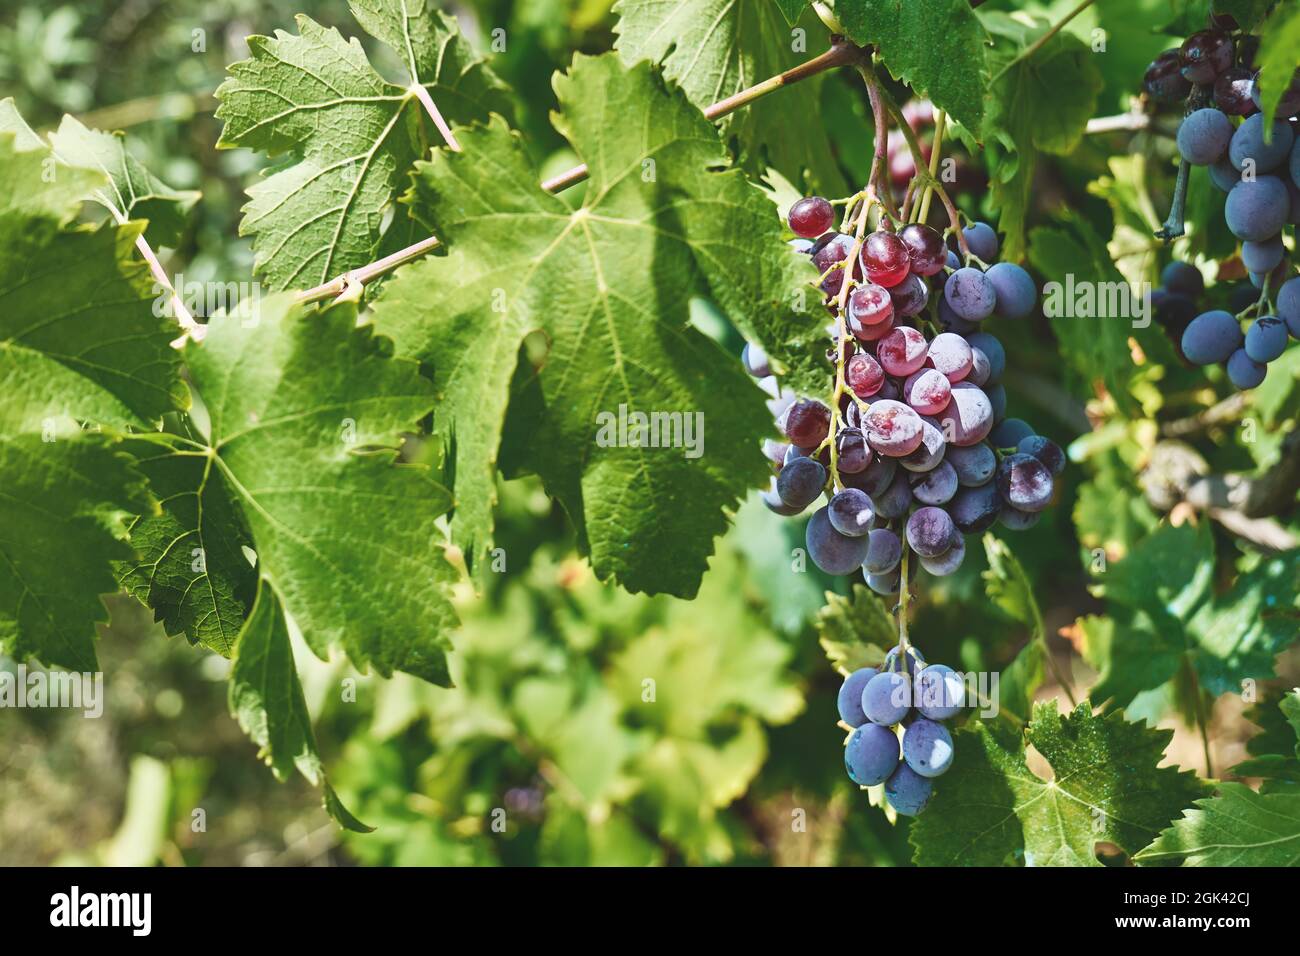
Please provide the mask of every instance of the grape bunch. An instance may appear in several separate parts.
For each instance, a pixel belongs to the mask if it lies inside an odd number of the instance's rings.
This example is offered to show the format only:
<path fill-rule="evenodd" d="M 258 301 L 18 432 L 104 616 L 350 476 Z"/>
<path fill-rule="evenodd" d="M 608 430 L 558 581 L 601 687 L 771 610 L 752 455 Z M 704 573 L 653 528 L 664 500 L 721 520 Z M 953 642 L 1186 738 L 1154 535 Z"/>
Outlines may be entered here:
<path fill-rule="evenodd" d="M 986 264 L 997 257 L 998 239 L 991 226 L 978 222 L 964 228 L 965 263 L 930 226 L 910 222 L 894 233 L 886 226 L 863 237 L 856 260 L 847 262 L 858 240 L 833 228 L 833 205 L 822 197 L 798 200 L 788 213 L 796 244 L 816 265 L 829 310 L 836 318 L 828 358 L 834 366 L 829 403 L 776 390 L 766 356 L 752 343 L 741 356 L 748 370 L 777 394 L 769 404 L 788 442 L 768 441 L 765 449 L 776 473 L 761 498 L 776 514 L 799 515 L 825 495 L 806 526 L 807 554 L 822 571 L 835 575 L 860 572 L 873 592 L 887 596 L 898 592 L 909 551 L 934 576 L 950 575 L 961 566 L 966 552 L 965 535 L 980 534 L 999 520 L 1011 530 L 1032 527 L 1053 497 L 1054 479 L 1066 465 L 1063 450 L 1019 419 L 1006 418 L 1006 393 L 1000 382 L 1007 360 L 1002 344 L 980 324 L 991 317 L 1015 321 L 1035 308 L 1038 293 L 1028 272 L 1013 263 Z"/>
<path fill-rule="evenodd" d="M 1187 317 L 1187 303 L 1204 291 L 1199 273 L 1188 264 L 1172 263 L 1162 276 L 1164 290 L 1157 290 L 1157 310 L 1181 327 L 1180 347 L 1187 360 L 1198 365 L 1225 363 L 1228 379 L 1240 390 L 1252 389 L 1264 382 L 1268 365 L 1286 350 L 1289 337 L 1300 338 L 1300 318 L 1294 318 L 1300 294 L 1284 240 L 1284 229 L 1300 223 L 1300 145 L 1295 134 L 1296 115 L 1300 113 L 1300 69 L 1295 74 L 1278 108 L 1278 118 L 1265 128 L 1254 58 L 1258 40 L 1248 35 L 1235 40 L 1227 22 L 1188 37 L 1180 49 L 1167 51 L 1149 66 L 1145 83 L 1149 94 L 1160 100 L 1187 99 L 1188 111 L 1177 131 L 1178 154 L 1190 165 L 1207 167 L 1213 183 L 1227 194 L 1224 214 L 1228 230 L 1241 242 L 1240 257 L 1258 293 L 1256 301 L 1235 312 L 1215 308 Z M 1243 335 L 1242 319 L 1253 316 Z"/>
<path fill-rule="evenodd" d="M 845 748 L 845 767 L 850 778 L 862 788 L 883 784 L 887 801 L 900 815 L 919 815 L 930 799 L 933 779 L 945 773 L 952 764 L 954 752 L 952 736 L 943 722 L 957 715 L 965 703 L 965 686 L 961 676 L 944 664 L 927 665 L 917 648 L 900 644 L 889 652 L 880 668 L 865 667 L 848 674 L 839 690 L 837 702 L 841 722 L 851 730 Z"/>

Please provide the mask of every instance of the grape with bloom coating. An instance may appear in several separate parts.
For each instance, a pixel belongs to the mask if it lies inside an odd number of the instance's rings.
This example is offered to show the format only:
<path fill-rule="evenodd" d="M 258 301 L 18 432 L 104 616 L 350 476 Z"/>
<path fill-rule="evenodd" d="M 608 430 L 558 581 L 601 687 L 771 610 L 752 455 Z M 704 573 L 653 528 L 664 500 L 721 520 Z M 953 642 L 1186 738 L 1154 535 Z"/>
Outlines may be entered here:
<path fill-rule="evenodd" d="M 858 352 L 849 359 L 845 366 L 845 379 L 850 388 L 859 398 L 866 399 L 878 393 L 884 383 L 884 371 L 875 357 L 866 352 Z"/>
<path fill-rule="evenodd" d="M 1035 434 L 1032 427 L 1026 422 L 1018 418 L 1011 418 L 1005 420 L 995 427 L 990 434 L 989 439 L 992 445 L 997 448 L 1015 448 L 1021 440 Z"/>
<path fill-rule="evenodd" d="M 955 471 L 959 484 L 965 487 L 977 487 L 986 483 L 992 478 L 997 466 L 997 458 L 992 448 L 985 441 L 974 445 L 961 447 L 954 446 L 946 450 L 945 460 L 951 464 Z"/>
<path fill-rule="evenodd" d="M 959 485 L 956 473 L 952 465 L 945 461 L 941 461 L 927 472 L 913 474 L 911 478 L 912 494 L 917 501 L 929 505 L 944 505 L 953 498 L 958 489 Z"/>
<path fill-rule="evenodd" d="M 853 728 L 868 722 L 861 706 L 861 695 L 866 683 L 878 673 L 877 668 L 863 667 L 853 672 L 846 677 L 837 695 L 837 707 L 841 720 Z"/>
<path fill-rule="evenodd" d="M 781 500 L 789 507 L 801 510 L 813 502 L 820 495 L 825 484 L 827 475 L 826 470 L 819 461 L 801 455 L 786 463 L 777 477 L 776 491 Z"/>
<path fill-rule="evenodd" d="M 1045 465 L 1053 476 L 1060 474 L 1064 469 L 1066 460 L 1063 450 L 1054 442 L 1040 435 L 1034 434 L 1022 438 L 1017 445 L 1017 452 L 1030 455 L 1037 459 Z"/>
<path fill-rule="evenodd" d="M 947 445 L 938 420 L 930 416 L 924 416 L 922 420 L 921 440 L 916 449 L 899 459 L 900 463 L 907 471 L 917 473 L 929 472 L 939 464 L 945 453 Z"/>
<path fill-rule="evenodd" d="M 829 521 L 834 529 L 844 535 L 852 537 L 860 537 L 869 534 L 875 514 L 871 500 L 867 494 L 856 488 L 846 488 L 834 494 L 827 508 Z"/>
<path fill-rule="evenodd" d="M 823 507 L 815 511 L 806 528 L 806 542 L 808 555 L 823 572 L 833 575 L 850 573 L 861 566 L 866 554 L 867 545 L 866 536 L 851 537 L 838 532 L 830 522 L 827 508 Z"/>
<path fill-rule="evenodd" d="M 932 793 L 932 783 L 929 779 L 918 774 L 905 763 L 901 763 L 885 783 L 885 793 L 889 803 L 900 815 L 915 816 L 924 810 Z"/>
<path fill-rule="evenodd" d="M 986 484 L 976 487 L 960 488 L 949 504 L 947 509 L 960 533 L 967 535 L 982 533 L 996 522 L 1003 511 L 1004 503 L 994 482 L 990 480 Z"/>
<path fill-rule="evenodd" d="M 988 395 L 982 389 L 968 382 L 963 381 L 952 385 L 952 395 L 948 406 L 937 416 L 945 437 L 951 445 L 966 446 L 977 444 L 988 435 L 993 426 L 993 408 Z"/>
<path fill-rule="evenodd" d="M 911 408 L 897 401 L 884 399 L 873 402 L 862 417 L 862 426 L 873 449 L 883 455 L 901 457 L 911 453 L 921 443 L 923 422 L 918 414 Z"/>
<path fill-rule="evenodd" d="M 1264 381 L 1267 371 L 1267 365 L 1252 360 L 1244 348 L 1236 351 L 1227 359 L 1226 370 L 1230 380 L 1239 390 L 1249 390 L 1257 387 Z"/>
<path fill-rule="evenodd" d="M 883 671 L 866 682 L 862 696 L 862 706 L 865 716 L 873 723 L 886 726 L 894 725 L 903 719 L 911 707 L 912 699 L 912 686 L 910 678 L 902 673 Z"/>
<path fill-rule="evenodd" d="M 932 721 L 949 720 L 960 712 L 965 698 L 965 686 L 960 676 L 952 668 L 942 664 L 933 664 L 922 669 L 915 678 L 914 703 L 922 716 Z"/>
<path fill-rule="evenodd" d="M 941 411 L 948 405 L 951 395 L 951 386 L 947 377 L 935 368 L 924 368 L 907 377 L 903 387 L 903 394 L 905 402 L 922 415 L 933 415 Z"/>
<path fill-rule="evenodd" d="M 889 573 L 899 566 L 902 554 L 902 542 L 892 530 L 885 528 L 878 528 L 870 531 L 868 535 L 868 547 L 863 566 L 868 573 L 879 575 Z"/>
<path fill-rule="evenodd" d="M 1226 114 L 1217 109 L 1206 107 L 1196 110 L 1185 117 L 1177 132 L 1176 141 L 1179 152 L 1183 159 L 1192 165 L 1207 166 L 1217 162 L 1227 151 L 1234 129 Z"/>
<path fill-rule="evenodd" d="M 1007 503 L 1018 510 L 1032 513 L 1043 510 L 1050 502 L 1053 492 L 1053 483 L 1051 472 L 1042 462 L 1030 455 L 1017 452 L 1004 458 L 999 465 L 996 479 L 999 493 Z"/>
<path fill-rule="evenodd" d="M 845 749 L 845 765 L 849 777 L 860 786 L 874 786 L 884 782 L 898 768 L 900 748 L 897 736 L 887 728 L 873 723 L 866 723 L 856 728 L 850 736 Z"/>
<path fill-rule="evenodd" d="M 945 284 L 944 295 L 949 305 L 958 316 L 968 321 L 977 322 L 986 318 L 992 313 L 996 303 L 996 293 L 986 274 L 973 267 L 963 267 L 950 274 Z"/>
<path fill-rule="evenodd" d="M 939 722 L 922 717 L 912 722 L 905 731 L 902 746 L 902 753 L 907 766 L 923 777 L 933 778 L 941 775 L 950 768 L 954 754 L 952 738 L 946 727 Z"/>
<path fill-rule="evenodd" d="M 1037 301 L 1037 290 L 1032 278 L 1025 269 L 1015 263 L 1001 262 L 994 264 L 985 274 L 995 290 L 995 314 L 1003 318 L 1018 319 L 1023 318 L 1032 312 Z"/>
<path fill-rule="evenodd" d="M 887 487 L 883 492 L 871 496 L 878 516 L 888 519 L 900 518 L 907 513 L 912 501 L 910 484 L 906 471 L 901 471 L 896 473 Z"/>
<path fill-rule="evenodd" d="M 894 329 L 880 341 L 877 347 L 877 357 L 885 372 L 896 377 L 903 378 L 917 371 L 924 365 L 927 355 L 927 343 L 923 334 L 915 328 L 904 326 Z"/>
<path fill-rule="evenodd" d="M 1290 212 L 1290 196 L 1280 179 L 1270 175 L 1260 175 L 1252 181 L 1244 179 L 1232 188 L 1228 195 L 1224 213 L 1225 221 L 1230 231 L 1241 240 L 1264 241 L 1278 233 L 1286 223 Z"/>
<path fill-rule="evenodd" d="M 963 236 L 971 253 L 984 262 L 989 263 L 996 259 L 999 247 L 998 239 L 996 233 L 991 226 L 983 222 L 976 222 L 971 225 L 962 229 Z"/>
<path fill-rule="evenodd" d="M 894 308 L 889 291 L 873 282 L 868 281 L 857 285 L 849 295 L 847 302 L 847 316 L 851 321 L 863 326 L 873 326 L 887 321 L 893 316 Z"/>
<path fill-rule="evenodd" d="M 1253 161 L 1255 173 L 1270 172 L 1285 162 L 1290 154 L 1294 139 L 1293 132 L 1289 124 L 1276 120 L 1272 123 L 1269 141 L 1265 141 L 1264 117 L 1261 112 L 1247 118 L 1232 135 L 1229 146 L 1229 159 L 1236 170 L 1244 170 L 1248 161 Z"/>
<path fill-rule="evenodd" d="M 929 299 L 929 286 L 920 276 L 910 274 L 889 290 L 895 314 L 902 317 L 911 317 L 921 314 L 925 309 Z"/>
<path fill-rule="evenodd" d="M 947 512 L 937 507 L 925 506 L 912 513 L 906 524 L 906 538 L 913 551 L 924 557 L 936 557 L 945 552 L 952 546 L 958 535 L 955 525 Z"/>
<path fill-rule="evenodd" d="M 950 383 L 956 383 L 966 378 L 972 369 L 973 361 L 972 349 L 966 339 L 956 333 L 942 332 L 935 336 L 929 344 L 925 362 L 944 375 Z"/>
<path fill-rule="evenodd" d="M 1006 352 L 999 339 L 989 333 L 980 331 L 972 333 L 966 337 L 968 343 L 971 347 L 980 349 L 986 356 L 990 365 L 988 383 L 997 383 L 1001 378 L 1005 370 L 1006 360 Z"/>
<path fill-rule="evenodd" d="M 1212 310 L 1196 317 L 1184 331 L 1181 342 L 1182 352 L 1187 359 L 1197 365 L 1205 365 L 1224 361 L 1244 344 L 1239 322 L 1233 314 L 1222 310 Z"/>

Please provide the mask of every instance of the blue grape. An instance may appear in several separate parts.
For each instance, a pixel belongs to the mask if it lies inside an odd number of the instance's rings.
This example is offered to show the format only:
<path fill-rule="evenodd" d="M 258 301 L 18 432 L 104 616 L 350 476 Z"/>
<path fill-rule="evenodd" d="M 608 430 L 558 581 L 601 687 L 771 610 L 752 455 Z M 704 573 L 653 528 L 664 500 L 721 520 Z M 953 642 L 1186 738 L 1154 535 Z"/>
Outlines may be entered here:
<path fill-rule="evenodd" d="M 996 233 L 991 226 L 983 222 L 975 222 L 970 226 L 963 228 L 962 232 L 971 253 L 986 263 L 991 263 L 997 258 L 999 243 Z"/>
<path fill-rule="evenodd" d="M 1285 323 L 1292 338 L 1300 339 L 1300 278 L 1294 278 L 1289 280 L 1281 286 L 1276 297 L 1277 314 Z"/>
<path fill-rule="evenodd" d="M 819 461 L 799 455 L 786 463 L 777 478 L 777 492 L 782 501 L 789 506 L 801 510 L 813 502 L 820 495 L 825 484 L 827 475 L 826 470 Z"/>
<path fill-rule="evenodd" d="M 953 466 L 959 484 L 965 487 L 975 487 L 985 484 L 993 476 L 997 463 L 996 454 L 986 441 L 975 445 L 962 447 L 955 446 L 947 450 L 944 460 Z"/>
<path fill-rule="evenodd" d="M 884 518 L 892 519 L 899 518 L 906 514 L 911 503 L 912 499 L 910 484 L 906 472 L 899 472 L 895 476 L 886 490 L 882 493 L 872 497 L 878 515 Z"/>
<path fill-rule="evenodd" d="M 942 724 L 930 719 L 921 718 L 912 722 L 903 734 L 902 754 L 907 766 L 922 777 L 931 778 L 940 776 L 950 768 L 954 754 L 952 738 L 946 727 Z"/>
<path fill-rule="evenodd" d="M 1037 301 L 1037 290 L 1032 278 L 1022 267 L 1013 263 L 1001 262 L 992 266 L 986 274 L 995 291 L 995 301 L 994 312 L 1001 317 L 1015 319 L 1023 318 L 1032 312 Z"/>
<path fill-rule="evenodd" d="M 1240 172 L 1234 167 L 1229 159 L 1225 156 L 1208 167 L 1210 177 L 1216 187 L 1225 193 L 1229 192 L 1241 179 Z"/>
<path fill-rule="evenodd" d="M 961 677 L 947 665 L 935 664 L 922 668 L 915 678 L 914 704 L 923 717 L 933 721 L 946 720 L 955 716 L 961 711 L 965 696 L 965 687 Z"/>
<path fill-rule="evenodd" d="M 926 662 L 924 657 L 914 644 L 909 644 L 907 655 L 909 664 L 908 671 L 914 675 Z M 901 645 L 896 645 L 887 652 L 880 669 L 883 672 L 897 671 Z"/>
<path fill-rule="evenodd" d="M 993 413 L 993 420 L 995 424 L 999 424 L 1006 419 L 1007 403 L 1007 397 L 1005 389 L 1001 384 L 995 384 L 985 390 Z"/>
<path fill-rule="evenodd" d="M 959 316 L 954 312 L 945 295 L 940 295 L 937 300 L 938 304 L 938 317 L 939 323 L 943 330 L 965 335 L 975 332 L 979 327 L 978 322 L 969 321 Z"/>
<path fill-rule="evenodd" d="M 835 530 L 830 521 L 827 508 L 823 507 L 815 511 L 806 528 L 806 542 L 809 558 L 825 573 L 834 575 L 851 573 L 862 565 L 867 549 L 866 536 L 850 537 Z"/>
<path fill-rule="evenodd" d="M 950 249 L 947 254 L 946 265 L 948 269 L 955 270 L 961 267 L 961 261 L 956 252 Z"/>
<path fill-rule="evenodd" d="M 1234 131 L 1231 121 L 1222 111 L 1212 108 L 1201 108 L 1185 117 L 1177 132 L 1177 147 L 1182 158 L 1193 165 L 1206 166 L 1218 161 L 1227 150 Z"/>
<path fill-rule="evenodd" d="M 885 793 L 890 805 L 902 816 L 915 816 L 922 812 L 929 801 L 933 788 L 930 779 L 919 775 L 905 763 L 901 763 L 885 783 Z"/>
<path fill-rule="evenodd" d="M 1037 524 L 1042 512 L 1031 512 L 1023 511 L 1007 503 L 1002 509 L 999 518 L 1002 525 L 1010 530 L 1027 530 Z"/>
<path fill-rule="evenodd" d="M 1275 316 L 1262 316 L 1254 321 L 1247 331 L 1245 338 L 1244 351 L 1249 358 L 1258 363 L 1267 363 L 1279 357 L 1287 348 L 1288 336 L 1286 324 Z"/>
<path fill-rule="evenodd" d="M 950 274 L 945 284 L 944 295 L 953 312 L 963 319 L 974 322 L 982 321 L 992 313 L 996 303 L 996 291 L 985 273 L 973 267 L 965 267 Z"/>
<path fill-rule="evenodd" d="M 1030 455 L 1042 462 L 1049 470 L 1053 476 L 1058 475 L 1064 470 L 1066 459 L 1063 450 L 1054 442 L 1040 435 L 1030 435 L 1020 440 L 1017 446 L 1017 452 Z"/>
<path fill-rule="evenodd" d="M 864 581 L 873 592 L 886 597 L 896 594 L 899 590 L 901 577 L 900 572 L 896 570 L 883 574 L 874 574 L 869 572 L 864 568 L 863 573 Z"/>
<path fill-rule="evenodd" d="M 860 537 L 868 534 L 875 516 L 871 500 L 865 492 L 855 488 L 846 488 L 834 494 L 827 508 L 828 518 L 833 528 L 841 534 L 852 537 Z"/>
<path fill-rule="evenodd" d="M 989 361 L 990 367 L 988 382 L 997 383 L 1002 377 L 1006 364 L 1006 355 L 1004 347 L 996 337 L 988 333 L 980 331 L 967 336 L 968 344 L 983 351 Z"/>
<path fill-rule="evenodd" d="M 1161 284 L 1171 292 L 1194 299 L 1198 298 L 1204 293 L 1204 280 L 1202 274 L 1193 266 L 1185 262 L 1175 260 L 1167 264 L 1160 274 Z"/>
<path fill-rule="evenodd" d="M 886 726 L 896 724 L 906 716 L 912 705 L 912 684 L 910 678 L 900 673 L 885 671 L 881 671 L 866 683 L 862 696 L 862 708 L 867 718 L 874 723 Z"/>
<path fill-rule="evenodd" d="M 1017 452 L 1002 459 L 999 465 L 996 480 L 998 491 L 1006 503 L 1021 511 L 1032 512 L 1042 511 L 1050 503 L 1054 489 L 1052 474 L 1046 465 L 1033 456 Z"/>
<path fill-rule="evenodd" d="M 862 692 L 867 682 L 878 673 L 877 668 L 865 667 L 857 670 L 848 675 L 842 684 L 837 697 L 837 707 L 841 720 L 853 727 L 857 727 L 867 722 L 867 718 L 862 710 L 861 703 Z"/>
<path fill-rule="evenodd" d="M 1294 135 L 1288 123 L 1276 120 L 1272 122 L 1270 142 L 1264 142 L 1264 118 L 1261 112 L 1247 118 L 1236 130 L 1231 139 L 1229 147 L 1229 159 L 1236 170 L 1244 170 L 1248 160 L 1253 160 L 1255 173 L 1269 172 L 1286 162 L 1294 141 Z"/>
<path fill-rule="evenodd" d="M 742 361 L 749 374 L 756 378 L 765 378 L 772 375 L 769 359 L 764 350 L 758 345 L 754 343 L 746 343 L 742 351 Z"/>
<path fill-rule="evenodd" d="M 956 472 L 952 465 L 945 461 L 941 461 L 929 472 L 914 475 L 911 480 L 911 489 L 914 498 L 923 504 L 930 505 L 943 505 L 952 499 L 958 488 L 958 480 Z"/>
<path fill-rule="evenodd" d="M 886 456 L 876 456 L 865 470 L 859 473 L 842 474 L 841 479 L 845 486 L 858 488 L 874 499 L 884 493 L 894 478 L 897 468 L 897 460 Z"/>
<path fill-rule="evenodd" d="M 950 516 L 940 508 L 929 506 L 918 509 L 909 516 L 906 525 L 906 538 L 913 551 L 924 557 L 935 557 L 947 551 L 951 547 L 957 536 L 957 532 Z"/>
<path fill-rule="evenodd" d="M 990 432 L 989 439 L 993 446 L 1000 448 L 1015 448 L 1021 440 L 1035 434 L 1031 426 L 1026 422 L 1018 418 L 1010 418 L 1003 421 Z"/>
<path fill-rule="evenodd" d="M 777 490 L 775 477 L 773 478 L 770 487 L 760 492 L 760 498 L 769 510 L 779 515 L 786 516 L 793 516 L 798 514 L 804 509 L 800 507 L 793 507 L 785 503 L 781 498 Z"/>
<path fill-rule="evenodd" d="M 1228 359 L 1226 365 L 1227 373 L 1230 380 L 1238 389 L 1245 390 L 1252 389 L 1263 383 L 1267 370 L 1266 365 L 1253 361 L 1243 348 L 1236 351 Z"/>
<path fill-rule="evenodd" d="M 959 534 L 954 536 L 954 541 L 947 551 L 937 556 L 920 556 L 919 560 L 922 567 L 930 574 L 937 577 L 943 577 L 955 573 L 962 565 L 966 552 L 965 539 Z"/>
<path fill-rule="evenodd" d="M 1280 234 L 1266 240 L 1260 241 L 1247 241 L 1242 243 L 1241 256 L 1242 261 L 1248 271 L 1252 273 L 1269 273 L 1280 264 L 1285 254 L 1285 249 Z"/>
<path fill-rule="evenodd" d="M 1244 180 L 1236 185 L 1229 194 L 1225 207 L 1225 220 L 1230 231 L 1240 239 L 1258 241 L 1266 240 L 1279 232 L 1288 219 L 1290 208 L 1290 196 L 1281 180 L 1274 176 L 1260 176 L 1252 181 Z"/>
<path fill-rule="evenodd" d="M 875 724 L 866 724 L 856 728 L 850 736 L 845 749 L 845 764 L 849 777 L 860 786 L 874 786 L 883 782 L 893 774 L 899 765 L 900 748 L 896 734 L 886 727 Z"/>
<path fill-rule="evenodd" d="M 983 486 L 960 489 L 949 504 L 948 511 L 959 531 L 963 534 L 977 534 L 986 530 L 996 522 L 1003 510 L 1004 504 L 994 482 L 990 481 Z"/>
<path fill-rule="evenodd" d="M 972 356 L 971 369 L 965 380 L 982 388 L 988 383 L 991 376 L 992 367 L 988 356 L 977 346 L 971 346 L 971 352 Z"/>
<path fill-rule="evenodd" d="M 1239 323 L 1234 315 L 1222 310 L 1213 310 L 1199 315 L 1189 324 L 1182 337 L 1181 346 L 1183 353 L 1188 360 L 1197 365 L 1206 365 L 1224 361 L 1244 343 Z"/>
<path fill-rule="evenodd" d="M 899 566 L 902 554 L 902 543 L 895 532 L 886 528 L 878 528 L 870 531 L 868 535 L 868 547 L 863 566 L 867 573 L 875 575 L 884 575 L 890 573 Z"/>

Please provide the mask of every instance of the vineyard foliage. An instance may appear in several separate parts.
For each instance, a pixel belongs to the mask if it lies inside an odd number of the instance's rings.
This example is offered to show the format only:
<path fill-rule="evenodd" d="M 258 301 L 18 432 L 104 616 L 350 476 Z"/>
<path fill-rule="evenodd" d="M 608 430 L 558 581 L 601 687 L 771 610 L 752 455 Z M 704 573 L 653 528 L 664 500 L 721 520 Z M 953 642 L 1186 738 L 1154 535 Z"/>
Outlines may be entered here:
<path fill-rule="evenodd" d="M 1297 865 L 1300 856 L 1300 348 L 1293 343 L 1244 400 L 1218 367 L 1192 367 L 1165 325 L 1053 306 L 1048 288 L 1155 284 L 1171 258 L 1194 264 L 1217 302 L 1247 276 L 1206 167 L 1177 184 L 1176 118 L 1139 98 L 1147 63 L 1219 14 L 1258 34 L 1263 113 L 1279 109 L 1300 45 L 1296 0 L 1100 0 L 1072 3 L 719 0 L 436 4 L 431 0 L 355 0 L 312 5 L 217 0 L 92 48 L 105 11 L 87 2 L 0 16 L 0 290 L 0 663 L 105 673 L 111 721 L 127 720 L 113 685 L 160 654 L 225 678 L 220 699 L 192 686 L 184 719 L 237 723 L 262 757 L 307 817 L 305 787 L 332 818 L 333 852 L 370 864 L 915 863 L 921 865 Z M 827 400 L 828 318 L 814 265 L 792 247 L 784 213 L 800 195 L 851 196 L 875 180 L 875 83 L 887 103 L 930 102 L 946 124 L 924 135 L 963 222 L 989 221 L 1002 237 L 998 258 L 1030 269 L 1040 300 L 1028 318 L 987 320 L 1005 347 L 1008 404 L 1069 453 L 1051 508 L 1031 530 L 977 533 L 957 574 L 913 580 L 910 609 L 805 560 L 803 521 L 777 518 L 756 498 L 773 474 L 762 443 L 778 438 L 766 395 L 737 358 L 745 342 L 762 349 L 783 386 Z M 998 707 L 968 711 L 953 726 L 954 760 L 922 816 L 909 822 L 845 777 L 833 698 L 844 674 L 879 665 L 899 639 L 899 615 L 927 660 L 998 677 Z M 222 785 L 128 720 L 136 771 L 166 794 L 144 857 L 222 860 L 187 829 L 187 806 Z M 648 447 L 609 438 L 629 411 L 699 414 L 698 447 Z M 705 109 L 832 49 L 853 54 L 710 118 Z M 1152 235 L 1185 191 L 1187 233 L 1166 244 Z M 925 209 L 938 230 L 950 224 L 937 192 Z M 582 163 L 563 189 L 542 184 Z M 88 857 L 118 862 L 107 842 Z M 60 54 L 32 60 L 38 40 Z"/>

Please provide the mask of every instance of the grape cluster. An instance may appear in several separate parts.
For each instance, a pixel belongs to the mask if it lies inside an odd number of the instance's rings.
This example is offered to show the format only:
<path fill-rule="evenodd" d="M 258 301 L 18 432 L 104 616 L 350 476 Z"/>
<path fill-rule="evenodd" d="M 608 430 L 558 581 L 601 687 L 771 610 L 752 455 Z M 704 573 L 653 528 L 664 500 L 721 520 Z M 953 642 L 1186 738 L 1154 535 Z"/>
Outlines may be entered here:
<path fill-rule="evenodd" d="M 1006 392 L 999 383 L 1007 358 L 999 340 L 979 327 L 992 316 L 1011 320 L 1028 316 L 1038 297 L 1032 278 L 1017 264 L 984 265 L 998 255 L 998 237 L 986 223 L 974 223 L 962 231 L 969 254 L 965 265 L 936 229 L 916 223 L 866 234 L 855 262 L 847 262 L 856 240 L 833 229 L 833 206 L 820 196 L 798 200 L 788 212 L 796 243 L 818 267 L 829 310 L 837 317 L 828 358 L 836 367 L 831 403 L 778 391 L 769 405 L 789 443 L 769 441 L 765 448 L 776 472 L 762 499 L 776 514 L 798 515 L 824 495 L 828 501 L 814 512 L 806 528 L 807 554 L 822 571 L 835 575 L 861 572 L 869 588 L 886 597 L 899 591 L 905 549 L 915 553 L 922 567 L 938 577 L 956 572 L 966 554 L 965 535 L 981 533 L 999 520 L 1010 529 L 1033 526 L 1053 497 L 1054 478 L 1065 465 L 1063 450 L 1019 419 L 1006 418 Z M 748 371 L 776 390 L 765 354 L 751 343 L 742 354 Z"/>
<path fill-rule="evenodd" d="M 1181 328 L 1181 349 L 1187 359 L 1197 365 L 1224 363 L 1230 380 L 1238 389 L 1252 389 L 1264 381 L 1268 365 L 1285 351 L 1289 336 L 1300 338 L 1300 318 L 1289 321 L 1298 293 L 1283 237 L 1284 228 L 1300 224 L 1300 145 L 1295 134 L 1295 118 L 1300 112 L 1300 69 L 1296 73 L 1278 108 L 1278 118 L 1265 128 L 1254 61 L 1257 39 L 1248 36 L 1235 40 L 1227 29 L 1211 29 L 1189 36 L 1180 49 L 1164 52 L 1148 69 L 1145 87 L 1156 99 L 1188 99 L 1189 109 L 1177 132 L 1178 152 L 1188 164 L 1206 167 L 1214 184 L 1228 194 L 1224 214 L 1229 231 L 1241 241 L 1240 258 L 1258 292 L 1257 302 L 1236 313 L 1217 308 L 1186 317 L 1187 304 L 1203 292 L 1200 274 L 1188 264 L 1172 263 L 1162 276 L 1163 290 L 1157 290 L 1157 309 Z M 1243 335 L 1240 316 L 1255 312 L 1255 316 Z M 1273 314 L 1264 309 L 1270 301 L 1278 307 Z"/>
<path fill-rule="evenodd" d="M 904 653 L 899 645 L 889 652 L 880 668 L 864 667 L 848 675 L 839 690 L 837 704 L 841 721 L 851 729 L 845 748 L 845 766 L 851 780 L 863 787 L 884 784 L 886 799 L 900 815 L 915 816 L 924 809 L 932 792 L 932 780 L 949 770 L 954 756 L 953 739 L 943 722 L 957 715 L 964 705 L 965 689 L 961 676 L 944 664 L 927 665 L 919 651 L 910 645 Z"/>

